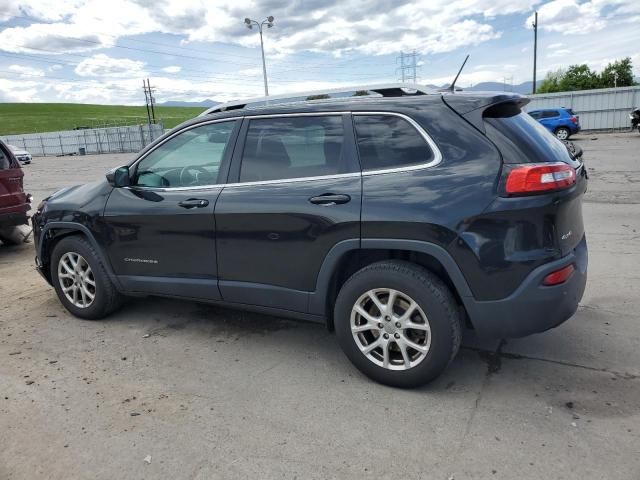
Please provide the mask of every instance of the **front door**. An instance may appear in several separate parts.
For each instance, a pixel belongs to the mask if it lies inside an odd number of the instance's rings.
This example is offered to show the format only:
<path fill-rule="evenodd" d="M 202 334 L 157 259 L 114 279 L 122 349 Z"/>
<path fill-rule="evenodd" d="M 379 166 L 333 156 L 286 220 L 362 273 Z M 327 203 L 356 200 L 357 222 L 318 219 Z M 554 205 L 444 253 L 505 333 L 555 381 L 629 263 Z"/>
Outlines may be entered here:
<path fill-rule="evenodd" d="M 246 139 L 241 149 L 239 139 L 231 169 L 229 183 L 220 195 L 216 208 L 219 284 L 223 300 L 231 302 L 281 308 L 301 312 L 307 312 L 310 293 L 314 291 L 321 264 L 332 247 L 343 240 L 360 241 L 361 173 L 355 151 L 350 116 L 338 114 L 315 115 L 292 115 L 246 118 L 240 139 L 246 131 Z"/>
<path fill-rule="evenodd" d="M 226 177 L 226 169 L 239 127 L 240 121 L 226 121 L 198 125 L 181 131 L 146 154 L 130 168 L 132 180 L 130 187 L 115 188 L 108 199 L 104 215 L 107 231 L 109 259 L 116 274 L 126 290 L 215 300 L 220 298 L 217 282 L 217 266 L 215 245 L 216 231 L 214 215 L 215 204 L 222 189 L 219 178 Z"/>

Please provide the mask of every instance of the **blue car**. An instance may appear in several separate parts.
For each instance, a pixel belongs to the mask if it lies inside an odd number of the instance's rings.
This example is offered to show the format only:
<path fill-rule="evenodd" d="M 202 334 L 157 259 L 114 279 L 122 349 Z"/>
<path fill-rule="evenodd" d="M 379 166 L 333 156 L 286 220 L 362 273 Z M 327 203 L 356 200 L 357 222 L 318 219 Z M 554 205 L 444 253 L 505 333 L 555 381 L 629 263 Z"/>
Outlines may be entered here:
<path fill-rule="evenodd" d="M 567 140 L 570 136 L 579 132 L 581 128 L 578 116 L 569 108 L 548 108 L 529 111 L 528 113 L 550 131 L 556 135 L 556 137 L 562 140 Z"/>

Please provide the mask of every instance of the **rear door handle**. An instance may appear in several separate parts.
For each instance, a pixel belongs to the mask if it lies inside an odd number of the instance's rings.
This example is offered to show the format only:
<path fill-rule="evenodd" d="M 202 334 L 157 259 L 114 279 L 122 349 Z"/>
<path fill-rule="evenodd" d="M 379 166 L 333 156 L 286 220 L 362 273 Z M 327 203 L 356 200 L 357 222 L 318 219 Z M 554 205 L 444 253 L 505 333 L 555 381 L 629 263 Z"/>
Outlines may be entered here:
<path fill-rule="evenodd" d="M 350 195 L 342 194 L 337 194 L 327 193 L 309 198 L 310 203 L 319 205 L 328 206 L 339 204 L 343 204 L 348 203 L 351 199 Z"/>
<path fill-rule="evenodd" d="M 192 198 L 182 201 L 181 200 L 178 204 L 180 207 L 188 209 L 195 208 L 203 208 L 209 205 L 209 201 L 205 199 L 198 199 Z"/>

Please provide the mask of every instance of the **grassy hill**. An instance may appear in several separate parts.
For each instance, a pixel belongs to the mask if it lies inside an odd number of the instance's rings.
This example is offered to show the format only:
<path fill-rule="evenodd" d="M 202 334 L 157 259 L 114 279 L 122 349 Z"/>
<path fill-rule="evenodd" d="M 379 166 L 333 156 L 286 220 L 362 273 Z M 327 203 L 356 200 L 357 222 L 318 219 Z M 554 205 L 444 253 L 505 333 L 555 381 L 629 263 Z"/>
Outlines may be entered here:
<path fill-rule="evenodd" d="M 78 127 L 93 127 L 140 123 L 147 123 L 147 115 L 145 106 L 127 106 L 105 105 L 49 103 L 0 103 L 0 135 L 68 130 Z M 161 120 L 166 128 L 171 128 L 188 119 L 195 117 L 205 109 L 196 107 L 177 107 L 155 106 L 156 118 Z"/>

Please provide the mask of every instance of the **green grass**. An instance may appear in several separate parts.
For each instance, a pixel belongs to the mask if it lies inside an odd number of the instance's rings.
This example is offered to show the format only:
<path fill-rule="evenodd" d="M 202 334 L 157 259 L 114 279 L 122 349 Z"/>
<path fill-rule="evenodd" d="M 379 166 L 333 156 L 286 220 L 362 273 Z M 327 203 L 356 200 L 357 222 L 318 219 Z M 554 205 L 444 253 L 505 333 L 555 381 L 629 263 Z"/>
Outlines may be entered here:
<path fill-rule="evenodd" d="M 76 127 L 93 127 L 142 123 L 147 123 L 146 107 L 142 106 L 97 105 L 85 104 L 43 103 L 0 103 L 0 135 L 70 130 Z M 156 118 L 162 121 L 165 128 L 171 128 L 188 119 L 195 117 L 204 110 L 203 108 L 185 107 L 167 107 L 155 106 Z"/>

